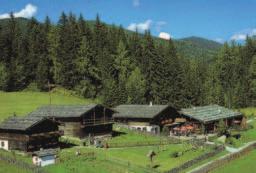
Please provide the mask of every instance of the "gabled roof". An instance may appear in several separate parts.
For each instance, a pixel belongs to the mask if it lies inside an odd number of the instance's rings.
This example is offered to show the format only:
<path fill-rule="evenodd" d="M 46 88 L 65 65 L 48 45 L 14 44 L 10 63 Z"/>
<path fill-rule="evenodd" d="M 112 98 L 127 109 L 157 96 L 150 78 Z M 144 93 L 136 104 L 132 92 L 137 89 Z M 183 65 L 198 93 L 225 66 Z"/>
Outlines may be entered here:
<path fill-rule="evenodd" d="M 92 105 L 57 105 L 45 106 L 41 107 L 34 111 L 29 114 L 29 116 L 47 117 L 56 117 L 60 118 L 79 117 L 90 111 L 100 105 L 94 104 L 90 104 Z"/>
<path fill-rule="evenodd" d="M 37 155 L 39 157 L 43 157 L 47 156 L 56 155 L 58 151 L 56 150 L 58 149 L 45 149 L 41 150 L 33 152 L 33 155 Z"/>
<path fill-rule="evenodd" d="M 181 109 L 180 113 L 191 118 L 198 120 L 205 123 L 208 122 L 212 121 L 217 120 L 234 117 L 241 116 L 242 114 L 243 113 L 233 111 L 233 110 L 217 105 L 210 105 L 206 106 L 194 107 L 191 108 Z"/>
<path fill-rule="evenodd" d="M 165 105 L 120 105 L 113 109 L 118 113 L 114 113 L 114 118 L 153 118 L 166 109 L 170 107 L 171 106 Z"/>
<path fill-rule="evenodd" d="M 28 129 L 45 120 L 47 119 L 43 117 L 18 117 L 14 116 L 16 117 L 10 117 L 2 122 L 0 125 L 0 129 L 9 130 L 19 130 L 24 131 Z"/>

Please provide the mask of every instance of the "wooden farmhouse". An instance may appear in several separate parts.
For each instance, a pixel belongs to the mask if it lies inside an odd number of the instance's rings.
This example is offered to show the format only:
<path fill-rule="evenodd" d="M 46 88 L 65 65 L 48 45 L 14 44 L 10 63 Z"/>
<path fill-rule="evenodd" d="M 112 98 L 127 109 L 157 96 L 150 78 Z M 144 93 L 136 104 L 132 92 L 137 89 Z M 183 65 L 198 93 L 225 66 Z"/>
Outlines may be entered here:
<path fill-rule="evenodd" d="M 114 111 L 101 105 L 97 104 L 92 105 L 83 105 L 79 106 L 75 105 L 75 106 L 71 105 L 61 106 L 63 105 L 46 106 L 38 108 L 38 109 L 30 114 L 30 116 L 35 117 L 47 117 L 55 120 L 60 123 L 59 128 L 62 132 L 63 131 L 65 136 L 79 137 L 80 138 L 90 137 L 112 135 L 113 116 Z"/>
<path fill-rule="evenodd" d="M 123 124 L 128 126 L 129 128 L 144 131 L 151 132 L 157 134 L 161 131 L 164 126 L 180 119 L 179 114 L 176 109 L 170 106 L 166 105 L 120 105 L 113 109 L 118 113 L 114 113 L 114 116 L 115 122 Z"/>
<path fill-rule="evenodd" d="M 206 106 L 194 107 L 190 108 L 182 109 L 178 112 L 186 119 L 186 121 L 178 124 L 173 125 L 171 129 L 171 133 L 176 134 L 182 135 L 186 135 L 189 133 L 197 132 L 200 133 L 212 133 L 216 132 L 217 129 L 220 121 L 223 120 L 226 126 L 229 127 L 235 126 L 239 126 L 243 125 L 243 117 L 242 113 L 233 111 L 233 110 L 217 105 L 210 105 Z"/>
<path fill-rule="evenodd" d="M 34 151 L 38 150 L 42 148 L 51 148 L 58 147 L 58 139 L 60 136 L 60 131 L 58 131 L 58 124 L 52 120 L 42 117 L 11 117 L 3 121 L 0 125 L 0 148 L 7 150 L 21 150 L 27 152 Z"/>

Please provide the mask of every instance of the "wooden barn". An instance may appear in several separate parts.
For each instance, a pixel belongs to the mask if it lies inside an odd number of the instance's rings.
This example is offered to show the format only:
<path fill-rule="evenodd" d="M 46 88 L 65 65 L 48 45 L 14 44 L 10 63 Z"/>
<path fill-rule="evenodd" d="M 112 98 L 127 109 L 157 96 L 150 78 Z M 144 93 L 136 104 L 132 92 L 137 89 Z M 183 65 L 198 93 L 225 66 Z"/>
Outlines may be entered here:
<path fill-rule="evenodd" d="M 27 152 L 34 151 L 38 150 L 42 148 L 53 148 L 58 147 L 58 139 L 62 133 L 58 129 L 58 124 L 52 120 L 42 117 L 11 117 L 3 121 L 0 125 L 0 148 L 7 150 L 21 150 Z"/>
<path fill-rule="evenodd" d="M 63 131 L 65 136 L 69 136 L 82 138 L 89 137 L 112 135 L 113 115 L 114 111 L 101 105 L 97 104 L 91 105 L 83 105 L 79 106 L 75 105 L 56 105 L 40 107 L 35 111 L 29 114 L 33 117 L 47 117 L 55 120 L 60 123 L 59 129 Z"/>
<path fill-rule="evenodd" d="M 217 130 L 219 123 L 220 120 L 223 120 L 226 126 L 229 127 L 235 126 L 239 126 L 243 125 L 243 117 L 242 113 L 234 111 L 230 109 L 217 105 L 207 105 L 209 106 L 205 106 L 195 107 L 182 109 L 178 112 L 186 119 L 186 122 L 184 122 L 173 128 L 172 131 L 173 133 L 184 134 L 196 132 L 201 133 L 213 133 Z"/>
<path fill-rule="evenodd" d="M 127 125 L 128 125 L 129 128 L 144 131 L 151 132 L 157 134 L 161 131 L 164 126 L 173 123 L 173 122 L 181 120 L 178 111 L 174 108 L 168 105 L 154 105 L 150 104 L 152 105 L 120 105 L 113 109 L 118 113 L 114 113 L 113 117 L 114 115 L 115 122 L 121 123 Z"/>

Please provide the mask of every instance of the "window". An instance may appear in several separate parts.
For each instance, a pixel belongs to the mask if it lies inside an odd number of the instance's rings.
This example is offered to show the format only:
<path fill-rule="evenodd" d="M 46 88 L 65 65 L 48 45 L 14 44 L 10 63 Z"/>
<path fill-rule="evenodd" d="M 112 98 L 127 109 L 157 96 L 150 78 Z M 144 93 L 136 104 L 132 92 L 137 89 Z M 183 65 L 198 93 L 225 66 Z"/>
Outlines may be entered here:
<path fill-rule="evenodd" d="M 1 143 L 1 147 L 5 147 L 5 142 L 2 141 Z"/>

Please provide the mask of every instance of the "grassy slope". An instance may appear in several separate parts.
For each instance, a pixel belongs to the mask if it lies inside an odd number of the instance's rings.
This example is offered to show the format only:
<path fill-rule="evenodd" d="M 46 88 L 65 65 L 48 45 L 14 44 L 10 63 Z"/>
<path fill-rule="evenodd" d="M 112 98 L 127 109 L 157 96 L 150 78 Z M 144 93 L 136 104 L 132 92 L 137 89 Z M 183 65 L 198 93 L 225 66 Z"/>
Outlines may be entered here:
<path fill-rule="evenodd" d="M 214 171 L 211 173 L 242 173 L 240 172 L 247 173 L 251 173 L 255 171 L 256 169 L 255 158 L 256 160 L 256 149 L 248 154 L 238 159 L 233 161 Z"/>
<path fill-rule="evenodd" d="M 249 107 L 247 108 L 243 108 L 238 111 L 240 111 L 246 115 L 248 117 L 255 117 L 256 115 L 256 107 Z"/>
<path fill-rule="evenodd" d="M 109 149 L 106 153 L 107 157 L 113 158 L 117 158 L 122 160 L 129 161 L 130 163 L 146 167 L 146 166 L 151 164 L 150 163 L 149 159 L 147 156 L 148 152 L 152 150 L 156 152 L 157 154 L 155 158 L 154 159 L 154 164 L 159 166 L 157 169 L 160 171 L 167 171 L 170 169 L 180 165 L 181 164 L 198 156 L 209 150 L 207 149 L 201 149 L 193 150 L 192 151 L 191 146 L 173 144 L 173 145 L 164 146 L 158 147 L 159 146 L 140 147 L 135 148 L 117 149 Z M 186 150 L 190 150 L 186 152 L 185 153 L 185 154 L 177 158 L 173 158 L 172 155 L 175 152 L 185 151 Z"/>
<path fill-rule="evenodd" d="M 8 164 L 8 163 L 4 161 L 0 161 L 0 173 L 28 173 L 32 172 L 23 168 L 15 166 L 12 164 Z M 18 155 L 11 152 L 7 152 L 3 150 L 0 150 L 0 155 L 5 156 L 7 156 L 11 158 L 15 157 L 16 159 L 21 160 L 24 162 L 31 164 L 32 160 L 31 162 L 31 157 Z"/>
<path fill-rule="evenodd" d="M 49 98 L 49 93 L 45 92 L 1 92 L 0 90 L 0 121 L 1 121 L 5 118 L 14 114 L 14 112 L 18 115 L 24 115 L 34 110 L 38 107 L 49 104 L 50 103 Z M 94 102 L 94 100 L 88 100 L 73 96 L 68 93 L 57 91 L 58 92 L 53 92 L 51 97 L 52 99 L 52 104 L 88 104 Z"/>
<path fill-rule="evenodd" d="M 2 161 L 0 161 L 0 173 L 33 173 L 29 171 L 21 168 L 15 167 L 12 165 Z"/>
<path fill-rule="evenodd" d="M 68 173 L 74 170 L 79 173 L 84 171 L 86 169 L 89 173 L 100 172 L 124 172 L 128 169 L 128 165 L 132 165 L 130 169 L 137 173 L 143 172 L 141 167 L 147 167 L 151 164 L 147 155 L 151 150 L 155 151 L 157 154 L 154 160 L 154 165 L 159 165 L 158 170 L 161 171 L 166 171 L 200 155 L 212 149 L 210 148 L 198 148 L 195 150 L 193 150 L 191 145 L 185 143 L 183 144 L 173 144 L 166 146 L 152 146 L 138 147 L 116 148 L 105 149 L 88 147 L 76 147 L 68 149 L 61 150 L 60 156 L 61 162 L 55 165 L 50 166 L 46 168 L 50 172 L 61 172 Z M 119 136 L 115 137 L 107 142 L 109 143 L 113 142 L 122 143 L 127 142 L 125 143 L 133 142 L 159 140 L 159 138 L 154 136 L 148 136 L 141 134 L 129 131 L 129 130 L 126 131 L 122 129 L 122 132 L 127 132 Z M 89 152 L 93 151 L 97 153 L 97 160 L 87 160 L 83 157 L 75 157 L 75 152 L 78 148 L 83 153 Z M 177 158 L 172 157 L 172 154 L 176 152 L 180 152 L 185 150 L 184 155 Z"/>

